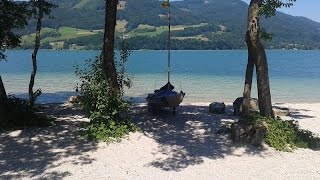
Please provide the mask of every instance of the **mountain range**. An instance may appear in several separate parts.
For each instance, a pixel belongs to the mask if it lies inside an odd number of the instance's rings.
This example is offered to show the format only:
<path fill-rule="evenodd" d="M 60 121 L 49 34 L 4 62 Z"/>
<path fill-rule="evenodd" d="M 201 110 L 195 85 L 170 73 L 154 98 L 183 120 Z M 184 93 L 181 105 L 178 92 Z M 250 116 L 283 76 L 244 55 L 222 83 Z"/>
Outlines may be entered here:
<path fill-rule="evenodd" d="M 248 5 L 240 0 L 185 0 L 179 1 L 171 2 L 172 28 L 172 45 L 173 49 L 242 49 L 246 47 L 244 39 L 244 35 L 246 30 L 246 22 Z M 73 45 L 88 49 L 97 49 L 101 47 L 102 37 L 102 30 L 104 26 L 104 0 L 50 0 L 59 6 L 52 13 L 53 18 L 45 18 L 42 26 L 46 28 L 45 34 L 42 39 L 42 43 L 51 46 L 55 43 L 63 43 L 62 48 L 68 48 Z M 119 0 L 117 19 L 117 35 L 126 38 L 133 49 L 166 49 L 167 13 L 167 9 L 162 7 L 160 1 L 156 0 Z M 304 17 L 297 17 L 278 12 L 275 16 L 269 19 L 261 18 L 261 24 L 264 31 L 273 34 L 271 41 L 264 41 L 266 48 L 305 49 L 320 49 L 320 23 L 311 20 Z M 20 32 L 24 35 L 23 40 L 25 47 L 29 47 L 32 39 L 36 24 L 32 21 L 26 29 Z M 70 29 L 73 29 L 73 37 Z M 63 30 L 69 28 L 68 32 Z"/>

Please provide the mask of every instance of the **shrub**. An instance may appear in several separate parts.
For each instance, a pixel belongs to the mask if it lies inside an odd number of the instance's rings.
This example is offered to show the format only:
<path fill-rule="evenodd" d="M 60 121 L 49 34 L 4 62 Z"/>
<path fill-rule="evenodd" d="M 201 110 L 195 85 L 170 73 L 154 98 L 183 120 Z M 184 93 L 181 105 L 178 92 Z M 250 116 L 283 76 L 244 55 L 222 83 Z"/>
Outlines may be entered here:
<path fill-rule="evenodd" d="M 81 107 L 89 114 L 90 122 L 86 128 L 84 136 L 90 140 L 110 142 L 116 140 L 118 140 L 130 132 L 136 131 L 137 129 L 136 125 L 132 123 L 128 116 L 123 115 L 128 109 L 130 104 L 123 99 L 122 96 L 123 92 L 117 96 L 110 95 L 108 85 L 104 79 L 102 65 L 99 57 L 97 57 L 93 60 L 87 60 L 88 69 L 80 69 L 76 66 L 76 75 L 80 78 L 81 82 L 80 86 L 76 88 L 80 90 L 80 95 L 79 99 Z M 120 62 L 117 62 L 118 75 L 118 79 L 121 89 L 125 86 L 130 86 L 131 84 L 130 78 L 125 73 L 124 64 L 128 56 L 128 51 L 121 51 L 121 55 Z"/>
<path fill-rule="evenodd" d="M 310 148 L 312 149 L 319 148 L 320 138 L 315 136 L 311 131 L 299 129 L 297 121 L 291 120 L 288 121 L 277 118 L 276 119 L 263 117 L 255 114 L 251 114 L 242 118 L 243 121 L 247 121 L 249 125 L 250 124 L 259 124 L 263 122 L 267 123 L 267 134 L 265 138 L 265 142 L 270 146 L 275 148 L 276 150 L 285 151 L 292 151 L 297 148 Z"/>
<path fill-rule="evenodd" d="M 15 96 L 9 96 L 7 102 L 8 107 L 9 111 L 5 114 L 0 115 L 0 128 L 5 129 L 22 129 L 26 127 L 44 127 L 48 126 L 53 125 L 53 119 L 49 118 L 44 115 L 41 115 L 38 111 L 38 109 L 30 105 L 30 103 L 26 100 L 14 97 Z"/>

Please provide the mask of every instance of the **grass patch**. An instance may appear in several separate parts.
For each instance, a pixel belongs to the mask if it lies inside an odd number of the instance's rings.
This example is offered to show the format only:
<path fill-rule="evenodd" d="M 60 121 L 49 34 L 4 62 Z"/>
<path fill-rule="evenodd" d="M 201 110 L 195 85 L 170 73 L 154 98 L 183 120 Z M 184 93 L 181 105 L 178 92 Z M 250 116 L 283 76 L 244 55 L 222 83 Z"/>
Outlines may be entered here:
<path fill-rule="evenodd" d="M 266 118 L 256 114 L 252 114 L 244 117 L 243 116 L 241 121 L 245 121 L 249 124 L 253 124 L 254 125 L 264 123 L 267 125 L 267 134 L 265 138 L 265 142 L 270 146 L 280 151 L 285 151 L 290 152 L 298 148 L 308 148 L 312 149 L 319 150 L 320 146 L 320 138 L 310 131 L 300 129 L 297 121 L 291 120 L 289 121 L 278 118 L 274 119 L 275 118 Z"/>
<path fill-rule="evenodd" d="M 203 41 L 209 41 L 209 38 L 202 35 L 198 35 L 196 36 L 179 37 L 172 37 L 172 39 L 182 40 L 186 40 L 193 39 Z"/>
<path fill-rule="evenodd" d="M 130 36 L 130 37 L 139 36 L 148 36 L 152 37 L 157 36 L 163 33 L 168 31 L 168 26 L 164 26 L 156 27 L 144 24 L 140 24 L 137 28 L 126 34 Z M 182 31 L 186 28 L 194 28 L 204 26 L 209 24 L 207 23 L 200 23 L 202 24 L 192 25 L 181 25 L 171 26 L 171 31 Z M 155 31 L 148 32 L 141 32 L 141 29 L 149 29 L 151 28 L 155 28 Z"/>
<path fill-rule="evenodd" d="M 59 42 L 71 39 L 75 39 L 81 37 L 95 35 L 102 31 L 100 30 L 91 30 L 93 31 L 88 30 L 75 28 L 69 27 L 62 27 L 58 29 L 58 30 L 50 28 L 43 28 L 41 32 L 41 34 L 48 34 L 59 33 L 59 36 L 51 37 L 53 36 L 46 37 L 42 39 L 41 40 L 42 44 L 44 42 L 50 42 L 48 43 L 55 42 Z M 35 33 L 33 33 L 28 35 L 22 36 L 22 42 L 25 43 L 33 43 L 35 38 Z"/>

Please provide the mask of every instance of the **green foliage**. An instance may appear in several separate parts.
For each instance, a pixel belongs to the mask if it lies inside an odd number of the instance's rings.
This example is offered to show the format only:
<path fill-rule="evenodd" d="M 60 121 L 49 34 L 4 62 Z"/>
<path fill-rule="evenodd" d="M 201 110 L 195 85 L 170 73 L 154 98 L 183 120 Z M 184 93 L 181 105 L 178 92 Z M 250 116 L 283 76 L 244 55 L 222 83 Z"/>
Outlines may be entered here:
<path fill-rule="evenodd" d="M 89 114 L 90 122 L 86 129 L 84 136 L 90 140 L 110 142 L 116 140 L 118 140 L 130 132 L 136 131 L 137 127 L 130 120 L 125 114 L 129 107 L 129 103 L 124 100 L 121 95 L 115 96 L 110 95 L 108 86 L 105 80 L 100 57 L 95 57 L 97 59 L 85 61 L 89 68 L 83 70 L 76 67 L 76 73 L 82 82 L 78 88 L 80 91 L 80 103 L 84 110 Z M 129 51 L 125 49 L 121 51 L 121 58 L 117 63 L 118 75 L 118 79 L 121 89 L 124 86 L 130 86 L 131 82 L 125 73 L 124 65 L 129 55 Z M 125 43 L 123 46 L 127 46 Z"/>
<path fill-rule="evenodd" d="M 260 15 L 265 15 L 266 19 L 267 18 L 274 16 L 276 12 L 277 8 L 285 7 L 289 7 L 293 5 L 293 2 L 297 1 L 295 0 L 262 0 L 262 4 L 260 8 Z"/>
<path fill-rule="evenodd" d="M 264 31 L 260 31 L 260 39 L 266 40 L 267 41 L 271 41 L 272 39 L 273 34 L 271 33 L 266 32 Z"/>
<path fill-rule="evenodd" d="M 126 72 L 125 68 L 125 64 L 127 61 L 132 51 L 131 52 L 129 44 L 127 41 L 123 40 L 118 40 L 120 41 L 118 45 L 120 50 L 120 60 L 115 62 L 117 67 L 118 82 L 120 86 L 120 89 L 124 90 L 122 89 L 125 87 L 130 88 L 132 84 L 131 78 Z"/>
<path fill-rule="evenodd" d="M 85 134 L 84 132 L 84 137 L 92 141 L 103 141 L 108 143 L 114 141 L 120 141 L 122 137 L 123 137 L 131 132 L 133 132 L 137 130 L 137 126 L 128 120 L 127 121 L 121 120 L 115 120 L 109 119 L 109 120 L 102 118 L 101 114 L 96 114 L 90 117 L 93 118 L 99 117 L 99 120 L 95 119 L 97 121 L 93 122 L 90 122 L 88 126 L 85 128 L 87 128 Z"/>
<path fill-rule="evenodd" d="M 5 59 L 5 55 L 3 53 L 6 48 L 12 48 L 17 47 L 20 43 L 20 36 L 13 32 L 14 29 L 17 29 L 22 28 L 27 25 L 27 22 L 30 17 L 31 13 L 30 12 L 27 8 L 28 7 L 26 2 L 19 2 L 19 3 L 9 0 L 1 0 L 0 3 L 0 60 Z"/>
<path fill-rule="evenodd" d="M 0 114 L 0 129 L 21 129 L 27 127 L 44 127 L 48 126 L 53 125 L 53 119 L 39 113 L 37 108 L 31 106 L 28 101 L 23 99 L 17 98 L 13 96 L 9 96 L 7 102 L 6 102 L 8 106 L 9 111 L 4 114 Z"/>
<path fill-rule="evenodd" d="M 42 19 L 45 15 L 51 16 L 50 15 L 50 14 L 53 9 L 58 7 L 58 6 L 50 2 L 48 2 L 45 0 L 32 0 L 29 2 L 32 9 L 32 13 L 34 14 L 36 20 L 38 18 Z"/>
<path fill-rule="evenodd" d="M 320 138 L 315 136 L 313 133 L 307 130 L 300 130 L 297 121 L 292 120 L 288 121 L 283 120 L 279 118 L 275 118 L 277 119 L 263 117 L 255 114 L 251 114 L 241 118 L 249 124 L 258 124 L 265 123 L 267 126 L 267 133 L 265 141 L 269 146 L 273 147 L 277 150 L 284 151 L 292 151 L 298 148 L 305 148 L 318 149 L 320 146 Z"/>

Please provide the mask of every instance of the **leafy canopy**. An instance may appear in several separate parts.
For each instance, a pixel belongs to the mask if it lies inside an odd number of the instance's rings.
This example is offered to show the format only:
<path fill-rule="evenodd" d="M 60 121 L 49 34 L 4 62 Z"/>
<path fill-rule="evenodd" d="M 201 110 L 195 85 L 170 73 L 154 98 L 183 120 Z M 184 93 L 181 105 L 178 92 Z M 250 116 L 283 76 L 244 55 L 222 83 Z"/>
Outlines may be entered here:
<path fill-rule="evenodd" d="M 58 7 L 58 6 L 50 2 L 48 2 L 45 0 L 32 0 L 31 2 L 30 0 L 30 5 L 32 8 L 32 12 L 35 16 L 39 16 L 35 18 L 41 18 L 42 20 L 43 16 L 44 15 L 50 15 L 50 14 L 52 10 L 53 9 L 57 7 Z"/>
<path fill-rule="evenodd" d="M 22 28 L 26 26 L 31 15 L 31 13 L 29 9 L 28 8 L 28 3 L 26 2 L 21 2 L 17 3 L 11 0 L 1 0 L 0 3 L 0 56 L 0 60 L 5 59 L 5 55 L 2 53 L 4 52 L 6 48 L 13 48 L 19 46 L 20 42 L 20 36 L 14 33 L 13 30 Z"/>
<path fill-rule="evenodd" d="M 262 3 L 260 9 L 260 15 L 265 15 L 266 19 L 267 18 L 274 16 L 277 8 L 286 7 L 291 7 L 296 0 L 261 0 Z"/>

